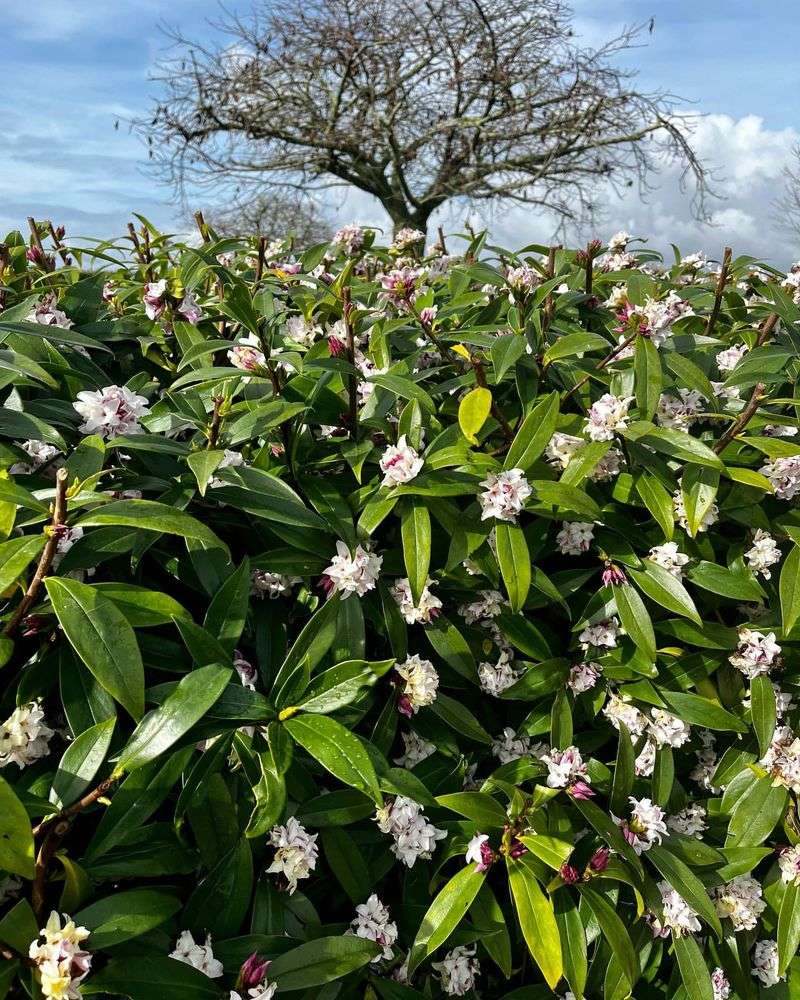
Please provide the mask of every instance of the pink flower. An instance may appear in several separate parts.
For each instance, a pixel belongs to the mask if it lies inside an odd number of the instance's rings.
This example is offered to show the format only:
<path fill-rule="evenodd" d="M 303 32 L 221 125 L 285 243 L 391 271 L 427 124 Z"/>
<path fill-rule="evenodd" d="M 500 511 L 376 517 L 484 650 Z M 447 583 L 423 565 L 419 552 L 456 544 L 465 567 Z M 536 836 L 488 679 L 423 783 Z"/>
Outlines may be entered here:
<path fill-rule="evenodd" d="M 166 279 L 162 279 L 156 282 L 150 282 L 146 284 L 143 293 L 143 300 L 145 307 L 145 312 L 149 319 L 156 320 L 164 310 L 166 304 L 167 288 L 167 283 Z"/>
<path fill-rule="evenodd" d="M 270 962 L 259 957 L 258 953 L 254 952 L 247 959 L 240 969 L 238 980 L 238 986 L 245 988 L 258 986 L 266 977 Z"/>
<path fill-rule="evenodd" d="M 623 571 L 618 567 L 608 562 L 602 574 L 602 581 L 604 586 L 612 585 L 619 586 L 627 583 L 627 579 Z"/>
<path fill-rule="evenodd" d="M 566 862 L 559 868 L 559 873 L 564 882 L 569 885 L 577 883 L 580 879 L 580 875 L 577 869 L 573 866 Z"/>
<path fill-rule="evenodd" d="M 594 796 L 595 792 L 591 788 L 586 782 L 579 780 L 570 786 L 567 791 L 574 799 L 585 800 Z"/>
<path fill-rule="evenodd" d="M 592 871 L 599 873 L 605 871 L 608 865 L 610 854 L 608 847 L 602 847 L 595 852 L 590 860 L 589 865 Z"/>

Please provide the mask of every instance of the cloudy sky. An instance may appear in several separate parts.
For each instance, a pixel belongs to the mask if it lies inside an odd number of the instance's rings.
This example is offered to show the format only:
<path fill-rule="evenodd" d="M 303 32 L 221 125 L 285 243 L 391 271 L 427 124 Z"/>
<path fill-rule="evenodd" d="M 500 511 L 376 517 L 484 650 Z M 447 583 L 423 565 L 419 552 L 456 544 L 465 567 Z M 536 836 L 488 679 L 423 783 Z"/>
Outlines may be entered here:
<path fill-rule="evenodd" d="M 215 34 L 207 20 L 219 14 L 216 0 L 39 0 L 35 3 L 9 4 L 3 15 L 0 61 L 4 69 L 3 141 L 0 145 L 0 232 L 22 225 L 28 214 L 64 222 L 72 235 L 110 235 L 121 230 L 134 210 L 165 227 L 179 227 L 174 198 L 147 173 L 143 148 L 124 123 L 147 108 L 148 72 L 166 41 L 158 26 L 165 20 L 202 39 Z M 640 70 L 642 84 L 649 89 L 665 89 L 687 99 L 687 107 L 701 115 L 695 138 L 696 149 L 716 174 L 715 190 L 723 197 L 712 205 L 714 226 L 702 226 L 692 219 L 688 199 L 680 190 L 677 169 L 666 169 L 644 202 L 634 190 L 620 200 L 610 194 L 600 236 L 620 228 L 645 236 L 660 249 L 677 242 L 686 253 L 699 248 L 717 257 L 723 244 L 782 265 L 800 257 L 800 240 L 780 231 L 772 205 L 782 186 L 782 171 L 800 137 L 800 112 L 796 99 L 800 77 L 800 31 L 796 0 L 772 0 L 757 7 L 749 0 L 603 0 L 575 0 L 577 29 L 584 40 L 597 43 L 626 23 L 656 21 L 646 46 L 629 54 L 628 63 Z M 511 245 L 549 238 L 552 223 L 537 210 L 515 209 L 484 217 L 498 241 Z M 384 224 L 380 208 L 363 195 L 331 194 L 327 208 L 333 220 Z M 458 209 L 442 222 L 457 229 L 464 216 Z M 247 10 L 250 0 L 226 0 L 228 9 Z"/>

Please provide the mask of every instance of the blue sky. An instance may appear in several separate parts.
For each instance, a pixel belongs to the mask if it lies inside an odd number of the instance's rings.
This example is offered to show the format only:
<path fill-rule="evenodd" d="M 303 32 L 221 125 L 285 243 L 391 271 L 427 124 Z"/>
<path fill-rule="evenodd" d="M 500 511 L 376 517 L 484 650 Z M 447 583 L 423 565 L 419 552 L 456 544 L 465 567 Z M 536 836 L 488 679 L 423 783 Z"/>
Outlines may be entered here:
<path fill-rule="evenodd" d="M 129 134 L 124 120 L 145 111 L 152 89 L 147 75 L 159 50 L 166 44 L 158 22 L 178 23 L 187 34 L 207 38 L 215 32 L 206 22 L 220 11 L 215 0 L 40 0 L 35 3 L 9 5 L 3 13 L 0 59 L 4 69 L 3 141 L 0 145 L 0 231 L 23 224 L 27 214 L 64 222 L 73 235 L 109 235 L 123 228 L 132 211 L 143 212 L 165 227 L 181 225 L 174 198 L 146 170 L 146 156 L 138 139 Z M 715 228 L 697 226 L 678 187 L 676 170 L 666 169 L 661 183 L 644 205 L 632 194 L 621 203 L 609 198 L 605 229 L 627 228 L 651 236 L 659 246 L 674 239 L 688 251 L 700 247 L 713 252 L 730 239 L 739 248 L 783 262 L 800 255 L 792 241 L 776 231 L 769 207 L 794 144 L 800 141 L 800 113 L 796 99 L 800 77 L 800 36 L 796 0 L 774 0 L 759 6 L 740 0 L 579 0 L 575 3 L 578 32 L 586 41 L 600 41 L 625 23 L 656 21 L 646 46 L 627 55 L 628 64 L 639 68 L 644 85 L 668 90 L 693 101 L 692 108 L 706 116 L 698 132 L 698 146 L 722 179 L 717 187 L 725 197 L 715 208 Z M 519 209 L 486 217 L 498 237 L 513 242 L 546 237 L 549 220 Z M 381 222 L 380 211 L 363 196 L 334 193 L 326 207 L 336 221 Z M 228 9 L 247 10 L 251 0 L 227 0 Z M 464 213 L 459 209 L 444 221 L 457 226 Z"/>

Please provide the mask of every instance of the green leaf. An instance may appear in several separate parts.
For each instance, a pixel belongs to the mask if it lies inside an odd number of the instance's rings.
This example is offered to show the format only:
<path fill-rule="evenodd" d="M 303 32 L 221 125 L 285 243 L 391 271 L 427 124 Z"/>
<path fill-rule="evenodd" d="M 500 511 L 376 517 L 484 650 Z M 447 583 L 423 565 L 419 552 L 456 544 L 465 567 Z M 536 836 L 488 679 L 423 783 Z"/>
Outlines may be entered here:
<path fill-rule="evenodd" d="M 780 820 L 784 812 L 788 797 L 785 787 L 774 787 L 769 776 L 757 779 L 737 802 L 732 812 L 724 847 L 733 847 L 758 846 L 763 843 Z"/>
<path fill-rule="evenodd" d="M 674 524 L 674 512 L 672 498 L 667 489 L 652 475 L 643 471 L 635 480 L 635 488 L 641 499 L 663 532 L 665 539 L 669 540 L 673 538 Z"/>
<path fill-rule="evenodd" d="M 30 879 L 34 878 L 34 842 L 27 811 L 17 797 L 12 787 L 4 778 L 0 777 L 0 870 Z"/>
<path fill-rule="evenodd" d="M 478 871 L 473 864 L 462 869 L 449 880 L 436 896 L 422 919 L 410 952 L 408 967 L 410 976 L 424 959 L 446 941 L 461 922 L 472 904 L 486 877 L 486 871 Z"/>
<path fill-rule="evenodd" d="M 759 749 L 761 756 L 765 755 L 771 744 L 776 722 L 776 700 L 775 693 L 772 683 L 766 675 L 760 675 L 752 678 L 750 686 L 751 710 L 753 725 L 758 741 Z"/>
<path fill-rule="evenodd" d="M 538 402 L 526 417 L 516 434 L 503 464 L 505 470 L 519 468 L 524 472 L 532 466 L 542 453 L 549 442 L 555 430 L 559 407 L 559 393 L 553 392 Z"/>
<path fill-rule="evenodd" d="M 159 707 L 148 713 L 140 722 L 121 754 L 117 766 L 118 772 L 128 772 L 136 770 L 165 752 L 193 726 L 211 707 L 225 688 L 231 676 L 230 667 L 213 664 L 194 670 L 182 678 L 178 685 Z"/>
<path fill-rule="evenodd" d="M 439 615 L 434 622 L 424 628 L 426 636 L 437 655 L 443 660 L 455 671 L 467 680 L 475 682 L 477 675 L 477 669 L 474 657 L 466 640 L 458 629 L 444 616 Z"/>
<path fill-rule="evenodd" d="M 722 939 L 722 930 L 718 916 L 704 885 L 688 866 L 665 847 L 654 845 L 647 852 L 647 858 L 684 901 L 690 905 L 715 933 L 718 940 Z"/>
<path fill-rule="evenodd" d="M 621 969 L 631 988 L 634 986 L 639 976 L 639 969 L 636 954 L 626 928 L 615 909 L 601 893 L 590 885 L 580 884 L 576 887 L 593 914 Z"/>
<path fill-rule="evenodd" d="M 585 332 L 561 335 L 545 351 L 542 361 L 545 367 L 549 365 L 554 361 L 559 359 L 601 350 L 607 352 L 610 347 L 609 342 L 604 338 L 596 334 Z"/>
<path fill-rule="evenodd" d="M 358 738 L 330 717 L 321 715 L 301 715 L 286 720 L 284 724 L 292 737 L 299 744 L 319 763 L 340 780 L 364 793 L 380 806 L 383 800 L 374 768 L 369 756 Z"/>
<path fill-rule="evenodd" d="M 531 956 L 539 967 L 550 989 L 554 990 L 563 973 L 563 964 L 560 938 L 552 903 L 542 890 L 524 854 L 520 859 L 506 858 L 511 892 L 520 927 Z"/>
<path fill-rule="evenodd" d="M 132 584 L 117 582 L 101 582 L 93 585 L 97 591 L 112 601 L 124 615 L 133 628 L 151 627 L 171 623 L 175 617 L 190 619 L 189 612 L 174 599 L 165 594 Z"/>
<path fill-rule="evenodd" d="M 382 948 L 374 942 L 355 936 L 338 935 L 330 937 L 323 937 L 307 942 L 280 955 L 271 962 L 268 977 L 270 982 L 278 982 L 279 992 L 315 988 L 341 978 L 366 965 L 381 953 Z"/>
<path fill-rule="evenodd" d="M 483 426 L 491 411 L 492 401 L 492 394 L 487 388 L 477 387 L 465 395 L 459 403 L 458 416 L 458 422 L 464 436 L 470 444 L 475 445 L 479 443 L 476 436 Z"/>
<path fill-rule="evenodd" d="M 127 526 L 160 533 L 174 534 L 189 539 L 194 539 L 227 551 L 224 545 L 211 529 L 193 517 L 166 504 L 147 500 L 120 500 L 110 502 L 86 514 L 76 522 L 76 526 L 86 527 L 108 525 Z"/>
<path fill-rule="evenodd" d="M 237 934 L 250 906 L 253 881 L 253 862 L 250 841 L 240 839 L 217 863 L 192 893 L 187 902 L 182 917 L 182 925 L 187 927 L 197 935 L 207 931 L 216 937 L 225 938 Z"/>
<path fill-rule="evenodd" d="M 117 719 L 113 717 L 91 727 L 80 734 L 76 738 L 68 747 L 62 757 L 52 783 L 50 800 L 62 808 L 74 802 L 89 785 L 104 761 L 110 745 Z"/>
<path fill-rule="evenodd" d="M 637 440 L 673 458 L 686 462 L 699 464 L 723 471 L 724 467 L 719 457 L 706 445 L 701 441 L 684 432 L 664 427 L 657 427 L 642 421 L 630 425 L 624 435 L 632 440 Z"/>
<path fill-rule="evenodd" d="M 404 560 L 414 604 L 418 605 L 428 578 L 431 554 L 431 520 L 429 510 L 425 504 L 416 500 L 410 500 L 405 503 L 401 519 L 401 532 Z"/>
<path fill-rule="evenodd" d="M 727 598 L 731 600 L 739 600 L 759 602 L 763 596 L 763 590 L 750 574 L 744 575 L 710 562 L 701 560 L 686 571 L 687 578 L 696 585 L 710 592 Z"/>
<path fill-rule="evenodd" d="M 780 575 L 779 588 L 782 628 L 785 636 L 789 633 L 800 617 L 800 547 L 793 545 L 785 559 Z"/>
<path fill-rule="evenodd" d="M 635 389 L 637 406 L 640 412 L 640 416 L 648 420 L 652 418 L 657 408 L 662 389 L 663 377 L 659 352 L 652 340 L 644 336 L 638 336 L 635 343 L 634 364 Z"/>
<path fill-rule="evenodd" d="M 492 738 L 472 713 L 457 700 L 438 692 L 435 701 L 429 706 L 429 710 L 458 733 L 474 741 L 486 744 L 491 744 Z"/>
<path fill-rule="evenodd" d="M 60 624 L 73 648 L 100 684 L 138 721 L 144 712 L 144 670 L 134 631 L 121 611 L 95 588 L 72 579 L 48 577 L 45 581 L 47 591 Z"/>
<path fill-rule="evenodd" d="M 574 486 L 561 482 L 553 482 L 542 480 L 533 480 L 529 483 L 534 490 L 537 500 L 542 503 L 560 509 L 576 513 L 592 521 L 602 521 L 602 512 L 593 499 L 583 491 Z"/>
<path fill-rule="evenodd" d="M 168 957 L 155 957 L 147 955 L 138 955 L 134 957 L 113 959 L 107 967 L 92 975 L 81 987 L 82 994 L 121 995 L 134 1000 L 177 1000 L 219 1000 L 220 990 L 215 981 L 191 966 Z"/>
<path fill-rule="evenodd" d="M 221 449 L 205 450 L 191 453 L 186 460 L 195 477 L 200 495 L 204 497 L 209 481 L 225 456 L 225 451 Z"/>
<path fill-rule="evenodd" d="M 181 900 L 175 892 L 148 888 L 120 892 L 97 901 L 74 914 L 75 923 L 86 927 L 91 933 L 92 947 L 99 950 L 108 948 L 141 935 L 159 926 L 180 910 L 182 906 Z"/>
<path fill-rule="evenodd" d="M 680 581 L 667 570 L 649 559 L 644 559 L 642 570 L 629 569 L 628 574 L 642 592 L 657 604 L 666 609 L 688 618 L 701 626 L 702 620 L 690 595 Z"/>
<path fill-rule="evenodd" d="M 700 530 L 704 518 L 712 506 L 717 494 L 720 475 L 719 470 L 697 465 L 689 464 L 684 468 L 681 480 L 681 492 L 684 503 L 689 534 L 693 539 Z"/>
<path fill-rule="evenodd" d="M 635 778 L 635 753 L 629 732 L 624 723 L 619 722 L 618 750 L 613 775 L 610 803 L 611 812 L 621 816 L 631 792 Z"/>
<path fill-rule="evenodd" d="M 713 1000 L 714 993 L 710 977 L 709 971 L 697 941 L 690 935 L 673 937 L 673 945 L 680 970 L 681 978 L 689 1000 Z"/>
<path fill-rule="evenodd" d="M 374 685 L 377 680 L 388 672 L 395 663 L 394 658 L 382 661 L 372 662 L 361 660 L 352 660 L 344 661 L 315 676 L 311 681 L 297 707 L 308 713 L 327 714 L 352 703 L 365 689 Z"/>
<path fill-rule="evenodd" d="M 30 944 L 39 937 L 39 924 L 31 907 L 26 899 L 19 899 L 0 920 L 0 940 L 11 947 L 22 955 L 27 955 Z"/>
<path fill-rule="evenodd" d="M 0 544 L 0 593 L 7 591 L 17 580 L 31 562 L 38 557 L 45 545 L 45 539 L 44 534 L 29 536 L 24 536 L 10 539 Z"/>
<path fill-rule="evenodd" d="M 650 662 L 655 662 L 656 642 L 651 619 L 640 596 L 633 587 L 628 584 L 613 587 L 613 593 L 622 626 L 630 638 Z"/>
<path fill-rule="evenodd" d="M 795 882 L 790 882 L 785 887 L 778 917 L 777 939 L 778 949 L 778 975 L 783 975 L 800 947 L 800 892 Z"/>
<path fill-rule="evenodd" d="M 231 574 L 213 598 L 205 617 L 204 628 L 214 636 L 225 650 L 232 655 L 242 633 L 247 616 L 251 581 L 249 560 L 246 556 L 235 572 Z"/>
<path fill-rule="evenodd" d="M 533 834 L 520 836 L 520 840 L 533 855 L 555 870 L 559 870 L 569 857 L 574 847 L 573 843 L 545 834 Z"/>
<path fill-rule="evenodd" d="M 436 801 L 439 805 L 473 821 L 479 829 L 490 828 L 502 828 L 507 821 L 506 811 L 489 793 L 474 791 L 466 791 L 436 796 Z"/>
<path fill-rule="evenodd" d="M 561 941 L 564 975 L 575 997 L 584 997 L 588 970 L 586 939 L 585 931 L 578 908 L 570 892 L 565 888 L 559 888 L 553 895 L 554 913 Z"/>
<path fill-rule="evenodd" d="M 491 356 L 495 379 L 498 384 L 507 372 L 520 358 L 525 353 L 526 341 L 523 335 L 515 333 L 498 336 L 491 347 Z"/>
<path fill-rule="evenodd" d="M 522 528 L 515 524 L 499 521 L 496 527 L 496 544 L 497 558 L 508 596 L 512 612 L 519 612 L 523 607 L 529 591 L 531 580 L 531 562 L 527 543 Z"/>
<path fill-rule="evenodd" d="M 272 689 L 278 692 L 299 665 L 305 660 L 310 672 L 330 649 L 336 635 L 340 599 L 338 594 L 332 597 L 318 608 L 300 632 L 279 670 Z M 281 708 L 284 704 L 276 700 L 276 705 Z"/>

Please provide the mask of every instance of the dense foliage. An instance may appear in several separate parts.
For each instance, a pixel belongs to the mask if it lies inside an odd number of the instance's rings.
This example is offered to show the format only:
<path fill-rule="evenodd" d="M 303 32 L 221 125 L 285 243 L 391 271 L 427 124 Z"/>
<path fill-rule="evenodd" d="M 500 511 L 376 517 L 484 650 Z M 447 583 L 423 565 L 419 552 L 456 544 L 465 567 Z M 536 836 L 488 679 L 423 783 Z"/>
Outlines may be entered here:
<path fill-rule="evenodd" d="M 302 253 L 264 240 L 220 240 L 200 221 L 203 243 L 180 244 L 144 224 L 120 240 L 79 249 L 45 226 L 1 246 L 0 579 L 4 687 L 0 729 L 0 996 L 179 998 L 436 998 L 448 995 L 534 1000 L 544 996 L 742 998 L 790 989 L 800 935 L 800 744 L 795 693 L 800 682 L 800 444 L 796 443 L 800 273 L 782 274 L 729 252 L 715 269 L 696 254 L 666 264 L 623 233 L 578 252 L 532 245 L 515 254 L 476 238 L 448 238 L 424 256 L 419 233 L 401 232 L 389 248 L 355 226 Z"/>

